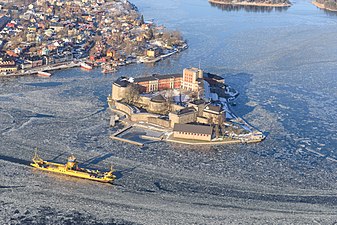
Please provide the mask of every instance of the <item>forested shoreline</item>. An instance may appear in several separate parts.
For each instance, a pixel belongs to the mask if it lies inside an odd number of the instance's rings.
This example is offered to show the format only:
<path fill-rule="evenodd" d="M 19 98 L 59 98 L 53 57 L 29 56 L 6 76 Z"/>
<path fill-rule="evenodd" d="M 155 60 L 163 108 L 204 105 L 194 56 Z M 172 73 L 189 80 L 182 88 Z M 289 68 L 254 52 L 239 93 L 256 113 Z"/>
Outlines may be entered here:
<path fill-rule="evenodd" d="M 321 8 L 332 11 L 337 11 L 337 0 L 317 0 L 313 2 L 313 4 L 320 8 Z"/>
<path fill-rule="evenodd" d="M 292 5 L 290 4 L 292 3 L 288 0 L 209 0 L 209 2 L 217 4 L 223 4 L 242 5 L 248 5 L 263 6 L 280 7 L 284 7 Z"/>

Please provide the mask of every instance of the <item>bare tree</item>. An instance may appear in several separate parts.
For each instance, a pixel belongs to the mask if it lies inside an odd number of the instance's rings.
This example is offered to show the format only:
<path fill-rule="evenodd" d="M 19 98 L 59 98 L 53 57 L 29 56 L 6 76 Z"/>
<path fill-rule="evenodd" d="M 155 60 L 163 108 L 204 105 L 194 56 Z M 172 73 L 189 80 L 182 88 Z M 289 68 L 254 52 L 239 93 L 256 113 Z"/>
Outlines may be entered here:
<path fill-rule="evenodd" d="M 138 86 L 134 84 L 130 84 L 127 88 L 125 95 L 125 99 L 127 103 L 132 103 L 136 102 L 139 98 L 140 96 L 140 92 Z"/>

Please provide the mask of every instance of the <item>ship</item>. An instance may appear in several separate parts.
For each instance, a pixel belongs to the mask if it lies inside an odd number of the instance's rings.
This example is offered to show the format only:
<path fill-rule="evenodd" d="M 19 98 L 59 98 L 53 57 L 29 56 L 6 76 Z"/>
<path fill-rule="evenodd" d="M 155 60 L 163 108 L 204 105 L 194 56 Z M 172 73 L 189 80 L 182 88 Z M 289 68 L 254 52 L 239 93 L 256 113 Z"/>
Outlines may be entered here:
<path fill-rule="evenodd" d="M 84 62 L 83 61 L 80 65 L 82 69 L 83 68 L 89 70 L 91 70 L 93 67 L 90 65 Z"/>
<path fill-rule="evenodd" d="M 106 183 L 111 183 L 115 180 L 116 176 L 112 173 L 114 172 L 111 166 L 110 171 L 106 172 L 102 172 L 97 170 L 91 170 L 79 167 L 78 164 L 76 157 L 74 155 L 70 155 L 66 164 L 62 164 L 51 162 L 46 161 L 41 158 L 37 153 L 37 150 L 32 160 L 34 162 L 30 164 L 30 165 L 36 168 L 44 171 L 48 171 L 75 177 L 91 180 Z"/>
<path fill-rule="evenodd" d="M 42 77 L 50 77 L 51 75 L 51 74 L 47 72 L 39 71 L 37 74 L 37 76 Z"/>

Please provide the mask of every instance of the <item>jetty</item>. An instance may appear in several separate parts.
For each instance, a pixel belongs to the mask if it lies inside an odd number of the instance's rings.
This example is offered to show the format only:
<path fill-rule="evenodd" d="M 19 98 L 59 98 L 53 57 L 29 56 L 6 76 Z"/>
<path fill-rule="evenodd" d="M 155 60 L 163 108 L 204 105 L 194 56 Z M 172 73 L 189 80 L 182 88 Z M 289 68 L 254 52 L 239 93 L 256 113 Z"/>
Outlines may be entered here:
<path fill-rule="evenodd" d="M 38 74 L 41 71 L 47 72 L 52 71 L 66 69 L 77 67 L 80 67 L 81 62 L 77 62 L 71 61 L 73 62 L 61 63 L 49 65 L 47 65 L 31 68 L 33 69 L 25 70 L 21 70 L 13 73 L 1 74 L 0 73 L 0 77 L 7 77 L 22 76 Z"/>

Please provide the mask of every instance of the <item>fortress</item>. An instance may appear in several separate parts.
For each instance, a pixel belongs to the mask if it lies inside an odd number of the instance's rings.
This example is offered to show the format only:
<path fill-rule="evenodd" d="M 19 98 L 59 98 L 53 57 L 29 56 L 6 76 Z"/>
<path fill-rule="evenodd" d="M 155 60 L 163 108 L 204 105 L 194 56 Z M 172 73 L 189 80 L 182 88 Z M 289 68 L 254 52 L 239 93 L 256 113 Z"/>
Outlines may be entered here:
<path fill-rule="evenodd" d="M 155 75 L 137 78 L 120 77 L 112 85 L 112 94 L 110 98 L 115 108 L 128 114 L 131 121 L 141 121 L 150 123 L 173 129 L 175 136 L 182 138 L 196 138 L 200 140 L 211 140 L 213 132 L 214 125 L 222 125 L 226 120 L 226 112 L 222 108 L 220 104 L 216 105 L 210 103 L 215 100 L 219 101 L 219 93 L 225 92 L 226 86 L 223 78 L 214 74 L 204 73 L 200 68 L 185 68 L 182 74 Z M 194 130 L 198 133 L 188 132 L 184 129 L 189 130 Z"/>

